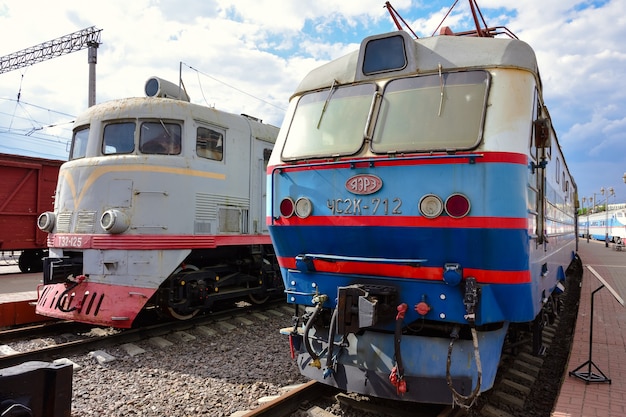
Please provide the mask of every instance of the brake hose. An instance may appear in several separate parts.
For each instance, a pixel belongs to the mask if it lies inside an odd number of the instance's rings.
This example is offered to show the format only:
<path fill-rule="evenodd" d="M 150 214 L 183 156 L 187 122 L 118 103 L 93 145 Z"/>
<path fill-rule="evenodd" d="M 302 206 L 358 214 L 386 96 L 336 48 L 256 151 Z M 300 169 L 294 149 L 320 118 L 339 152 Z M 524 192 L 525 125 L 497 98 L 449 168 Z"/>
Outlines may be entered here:
<path fill-rule="evenodd" d="M 321 295 L 314 297 L 313 301 L 316 303 L 315 309 L 313 313 L 307 322 L 305 326 L 304 333 L 304 341 L 305 347 L 312 360 L 311 366 L 321 369 L 320 356 L 315 352 L 310 343 L 309 337 L 309 333 L 314 322 L 317 316 L 322 308 L 322 304 L 329 298 L 325 295 Z"/>
<path fill-rule="evenodd" d="M 452 384 L 452 379 L 450 371 L 452 351 L 455 340 L 459 338 L 460 327 L 456 325 L 453 330 L 448 350 L 446 369 L 446 378 L 447 384 L 453 395 L 453 405 L 458 405 L 464 408 L 469 409 L 474 403 L 480 393 L 480 390 L 482 378 L 482 367 L 479 354 L 477 333 L 475 328 L 472 324 L 471 330 L 477 370 L 477 383 L 472 393 L 466 397 L 455 390 Z"/>
<path fill-rule="evenodd" d="M 62 301 L 67 294 L 86 279 L 86 275 L 79 275 L 73 280 L 68 278 L 67 282 L 72 282 L 72 285 L 65 289 L 61 294 L 59 298 L 56 303 L 56 308 L 65 313 L 69 313 L 75 310 L 77 310 L 77 306 L 72 307 L 68 308 L 63 307 Z"/>
<path fill-rule="evenodd" d="M 338 310 L 339 309 L 335 308 L 332 315 L 330 325 L 328 339 L 328 347 L 326 363 L 326 368 L 324 372 L 324 378 L 328 377 L 333 371 L 334 366 L 333 365 L 333 356 L 334 340 L 336 332 L 336 323 L 338 314 Z"/>

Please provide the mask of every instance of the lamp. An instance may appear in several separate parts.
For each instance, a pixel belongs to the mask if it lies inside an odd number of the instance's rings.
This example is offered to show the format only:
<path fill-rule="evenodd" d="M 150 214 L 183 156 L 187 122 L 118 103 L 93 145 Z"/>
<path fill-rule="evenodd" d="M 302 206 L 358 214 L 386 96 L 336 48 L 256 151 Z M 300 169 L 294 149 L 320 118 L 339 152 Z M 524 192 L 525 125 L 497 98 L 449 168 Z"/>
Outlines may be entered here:
<path fill-rule="evenodd" d="M 605 212 L 606 213 L 605 230 L 605 247 L 609 247 L 609 239 L 608 212 L 608 201 L 609 197 L 615 195 L 613 187 L 609 187 L 605 189 L 604 187 L 601 187 L 600 191 L 602 195 L 605 195 L 605 191 L 606 193 Z"/>

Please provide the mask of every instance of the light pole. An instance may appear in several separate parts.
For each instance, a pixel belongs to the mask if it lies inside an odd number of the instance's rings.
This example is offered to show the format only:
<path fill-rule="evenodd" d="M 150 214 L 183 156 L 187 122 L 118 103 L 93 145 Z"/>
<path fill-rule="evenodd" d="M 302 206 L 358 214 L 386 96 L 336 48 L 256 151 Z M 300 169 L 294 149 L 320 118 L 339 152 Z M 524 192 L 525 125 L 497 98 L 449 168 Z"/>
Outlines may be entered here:
<path fill-rule="evenodd" d="M 595 213 L 596 201 L 596 193 L 593 193 L 593 197 L 590 197 L 590 202 L 593 202 L 593 205 L 592 212 Z"/>
<path fill-rule="evenodd" d="M 590 196 L 588 199 L 590 206 L 591 204 L 590 210 L 592 214 L 595 213 L 596 201 L 596 194 L 598 193 L 593 193 L 593 196 Z"/>
<path fill-rule="evenodd" d="M 614 191 L 613 187 L 608 187 L 606 190 L 603 186 L 600 190 L 602 195 L 605 195 L 605 191 L 606 192 L 605 213 L 606 213 L 605 232 L 605 247 L 609 246 L 609 241 L 608 234 L 609 236 L 608 215 L 608 200 L 610 196 L 614 195 Z M 595 193 L 594 196 L 595 198 Z"/>

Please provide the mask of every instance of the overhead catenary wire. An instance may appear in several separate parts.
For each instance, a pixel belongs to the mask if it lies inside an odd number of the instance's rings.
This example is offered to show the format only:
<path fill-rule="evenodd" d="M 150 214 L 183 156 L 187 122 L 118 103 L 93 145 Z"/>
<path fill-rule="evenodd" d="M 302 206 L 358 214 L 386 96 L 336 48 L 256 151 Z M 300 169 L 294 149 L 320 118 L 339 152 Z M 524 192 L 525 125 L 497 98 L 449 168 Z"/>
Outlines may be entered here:
<path fill-rule="evenodd" d="M 235 90 L 252 98 L 283 111 L 286 111 L 286 109 L 268 101 L 264 99 L 260 98 L 227 83 L 200 70 L 197 69 L 181 61 L 181 64 L 196 72 L 230 88 Z M 204 93 L 202 90 L 202 95 L 206 103 L 210 106 L 204 95 Z"/>
<path fill-rule="evenodd" d="M 75 116 L 48 108 L 36 105 L 19 100 L 0 97 L 0 100 L 4 100 L 9 102 L 16 101 L 13 113 L 8 113 L 0 111 L 0 115 L 8 116 L 10 119 L 8 126 L 4 126 L 0 125 L 0 133 L 11 133 L 23 135 L 31 135 L 34 131 L 38 131 L 49 128 L 59 127 L 65 125 L 70 125 L 74 123 Z M 34 119 L 31 115 L 26 106 L 29 106 L 40 110 L 44 110 L 50 114 L 58 115 L 71 118 L 70 120 L 48 123 L 44 123 Z M 15 128 L 13 125 L 16 120 L 30 121 L 31 127 L 27 129 L 22 128 Z M 16 114 L 17 107 L 19 106 L 28 117 L 23 117 Z M 56 135 L 50 135 L 54 137 Z"/>

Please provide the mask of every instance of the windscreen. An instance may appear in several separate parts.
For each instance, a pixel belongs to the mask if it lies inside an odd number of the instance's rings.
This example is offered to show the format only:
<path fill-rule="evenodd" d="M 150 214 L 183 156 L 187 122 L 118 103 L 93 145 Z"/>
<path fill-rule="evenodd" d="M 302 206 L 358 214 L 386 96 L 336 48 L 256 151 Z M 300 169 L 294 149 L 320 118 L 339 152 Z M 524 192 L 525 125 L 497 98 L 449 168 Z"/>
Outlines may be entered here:
<path fill-rule="evenodd" d="M 474 71 L 470 72 L 447 73 L 393 80 L 388 83 L 384 91 L 373 137 L 372 150 L 377 153 L 403 152 L 431 150 L 466 149 L 475 146 L 481 139 L 489 81 L 489 74 L 485 71 Z"/>
<path fill-rule="evenodd" d="M 357 85 L 337 88 L 333 86 L 329 89 L 307 94 L 300 98 L 288 132 L 287 140 L 282 152 L 282 159 L 297 159 L 338 155 L 350 155 L 358 152 L 362 145 L 367 118 L 376 87 L 372 84 Z"/>

